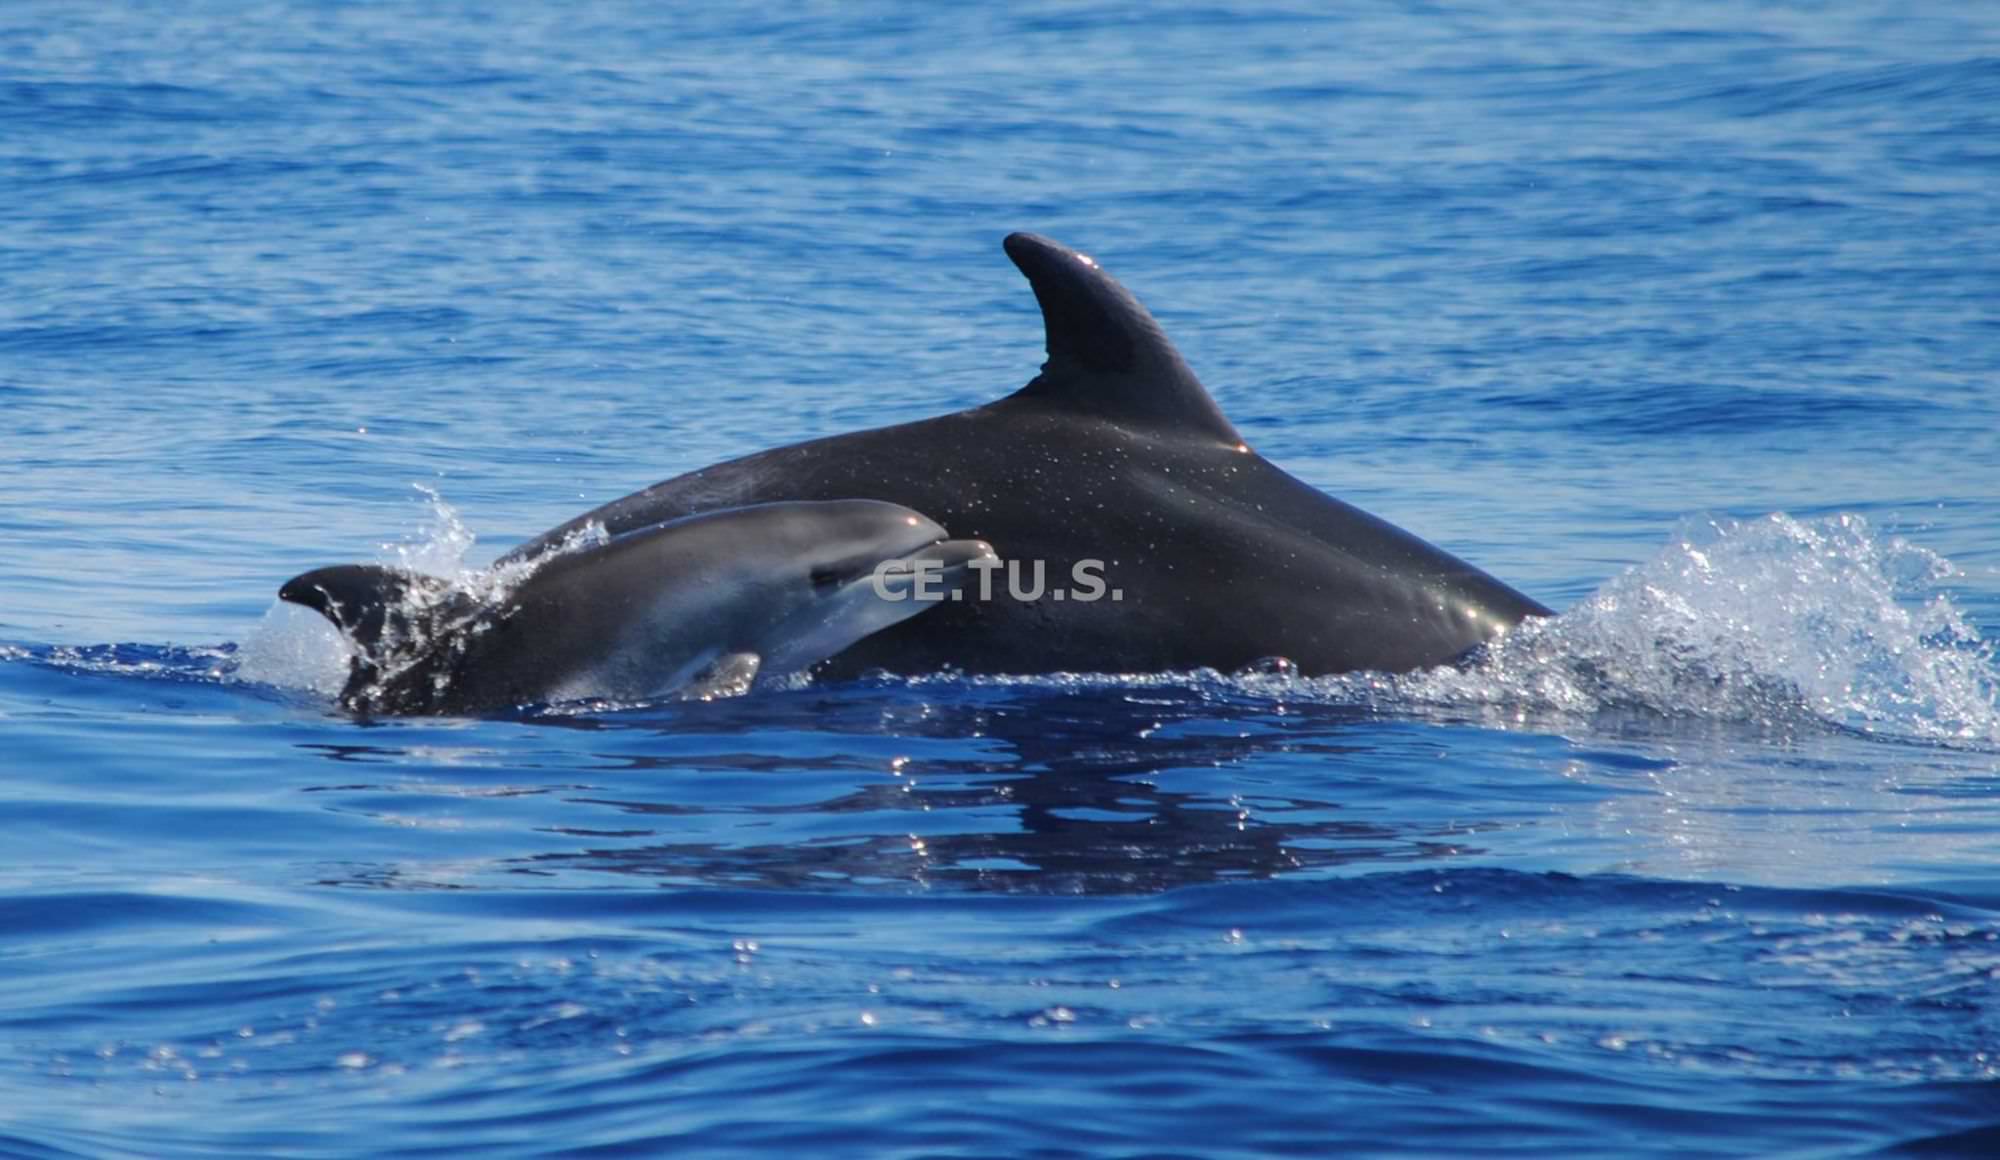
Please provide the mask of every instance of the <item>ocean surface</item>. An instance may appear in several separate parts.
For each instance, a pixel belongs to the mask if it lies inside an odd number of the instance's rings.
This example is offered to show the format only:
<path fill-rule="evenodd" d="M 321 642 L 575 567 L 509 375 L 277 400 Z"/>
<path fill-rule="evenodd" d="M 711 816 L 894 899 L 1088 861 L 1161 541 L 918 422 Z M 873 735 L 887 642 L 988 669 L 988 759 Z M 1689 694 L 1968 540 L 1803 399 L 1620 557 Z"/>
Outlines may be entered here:
<path fill-rule="evenodd" d="M 0 1146 L 4 1156 L 792 1155 L 2000 1155 L 2000 9 L 1980 4 L 1085 4 L 796 6 L 14 2 L 0 9 Z M 1028 381 L 1042 359 L 1039 314 L 998 243 L 1021 228 L 1088 250 L 1148 303 L 1251 443 L 1294 474 L 1457 553 L 1560 611 L 1466 671 L 1322 678 L 1200 672 L 813 683 L 714 702 L 558 705 L 485 719 L 351 720 L 334 708 L 339 656 L 312 614 L 274 602 L 282 580 L 323 563 L 400 559 L 449 575 L 624 492 L 729 456 L 987 402 Z"/>

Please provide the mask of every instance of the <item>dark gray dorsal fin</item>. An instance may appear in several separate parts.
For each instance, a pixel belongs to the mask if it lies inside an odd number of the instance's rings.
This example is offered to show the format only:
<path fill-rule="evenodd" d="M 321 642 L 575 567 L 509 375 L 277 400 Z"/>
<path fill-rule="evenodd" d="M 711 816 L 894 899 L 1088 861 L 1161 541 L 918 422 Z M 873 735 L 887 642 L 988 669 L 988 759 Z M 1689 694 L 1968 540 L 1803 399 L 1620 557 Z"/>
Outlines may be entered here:
<path fill-rule="evenodd" d="M 467 601 L 462 593 L 453 593 L 450 582 L 436 576 L 379 565 L 340 565 L 313 570 L 287 581 L 279 591 L 280 599 L 318 611 L 336 626 L 354 646 L 348 683 L 341 697 L 348 700 L 371 688 L 391 667 L 406 667 L 410 658 L 404 654 L 429 647 L 434 641 L 438 622 L 446 615 L 463 613 Z"/>
<path fill-rule="evenodd" d="M 412 613 L 449 587 L 449 582 L 435 576 L 379 565 L 342 565 L 318 569 L 293 578 L 280 588 L 280 599 L 319 611 L 364 651 L 373 651 L 388 638 L 407 638 L 417 626 Z M 413 593 L 430 600 L 412 600 Z"/>
<path fill-rule="evenodd" d="M 1124 423 L 1200 433 L 1235 443 L 1241 439 L 1145 307 L 1091 258 L 1044 237 L 1016 232 L 1005 239 L 1005 251 L 1029 281 L 1043 313 L 1048 357 L 1041 375 L 1016 395 L 1071 406 Z"/>

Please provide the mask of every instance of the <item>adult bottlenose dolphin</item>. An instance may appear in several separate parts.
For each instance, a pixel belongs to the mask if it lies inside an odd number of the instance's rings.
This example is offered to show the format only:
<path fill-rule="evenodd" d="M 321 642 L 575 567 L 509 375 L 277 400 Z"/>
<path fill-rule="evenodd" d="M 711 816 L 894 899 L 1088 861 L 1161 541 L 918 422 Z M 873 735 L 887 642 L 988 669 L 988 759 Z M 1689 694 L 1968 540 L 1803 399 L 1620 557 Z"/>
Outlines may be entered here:
<path fill-rule="evenodd" d="M 1249 449 L 1144 307 L 1092 259 L 1045 238 L 1017 233 L 1005 239 L 1005 251 L 1028 279 L 1043 312 L 1048 357 L 1037 378 L 997 402 L 927 420 L 809 441 L 695 470 L 600 507 L 514 550 L 513 558 L 532 559 L 589 522 L 617 532 L 703 511 L 771 500 L 871 496 L 928 512 L 958 534 L 990 541 L 1013 567 L 1040 560 L 1051 585 L 1066 587 L 1078 561 L 1102 561 L 1102 581 L 1123 599 L 1012 599 L 996 581 L 993 600 L 961 601 L 858 641 L 822 668 L 834 676 L 881 668 L 909 674 L 951 667 L 973 672 L 1233 670 L 1273 656 L 1288 658 L 1308 674 L 1358 670 L 1405 671 L 1449 662 L 1521 621 L 1550 610 L 1452 555 L 1296 479 Z"/>
<path fill-rule="evenodd" d="M 800 671 L 875 631 L 942 604 L 917 598 L 944 594 L 970 565 L 993 555 L 983 542 L 947 540 L 942 527 L 907 507 L 869 500 L 763 503 L 688 517 L 607 536 L 585 534 L 530 561 L 505 562 L 469 584 L 380 565 L 343 565 L 307 572 L 282 585 L 280 598 L 318 610 L 342 630 L 352 646 L 350 677 L 341 695 L 342 706 L 359 713 L 467 713 L 579 698 L 637 699 L 681 692 L 704 696 L 744 692 L 756 676 Z"/>

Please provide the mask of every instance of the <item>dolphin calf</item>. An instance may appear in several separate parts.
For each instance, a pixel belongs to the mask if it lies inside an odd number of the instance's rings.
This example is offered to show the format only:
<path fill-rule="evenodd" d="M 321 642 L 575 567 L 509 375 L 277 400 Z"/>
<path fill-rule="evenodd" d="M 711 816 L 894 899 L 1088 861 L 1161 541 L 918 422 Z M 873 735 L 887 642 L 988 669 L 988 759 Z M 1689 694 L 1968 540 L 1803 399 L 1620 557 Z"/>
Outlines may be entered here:
<path fill-rule="evenodd" d="M 969 566 L 993 557 L 991 547 L 975 541 L 949 540 L 940 525 L 905 507 L 870 499 L 757 504 L 656 523 L 612 535 L 583 533 L 526 561 L 501 564 L 469 584 L 380 565 L 343 565 L 310 571 L 283 584 L 279 598 L 319 611 L 341 629 L 354 650 L 340 704 L 357 713 L 473 713 L 545 702 L 586 698 L 640 699 L 678 692 L 707 697 L 745 691 L 757 675 L 796 672 L 881 629 L 936 606 Z"/>
<path fill-rule="evenodd" d="M 1046 238 L 1017 232 L 1003 243 L 1040 302 L 1048 360 L 1029 384 L 990 404 L 917 422 L 812 440 L 698 469 L 605 505 L 514 549 L 512 559 L 531 560 L 589 523 L 615 533 L 709 510 L 767 501 L 869 496 L 926 511 L 958 533 L 994 543 L 1012 569 L 1037 562 L 1064 584 L 1079 564 L 1097 563 L 1103 586 L 1120 599 L 1079 599 L 1049 588 L 1034 599 L 1013 598 L 1035 585 L 993 585 L 992 598 L 955 602 L 857 641 L 820 668 L 835 677 L 877 668 L 909 674 L 951 667 L 973 672 L 1234 670 L 1271 658 L 1287 658 L 1308 675 L 1357 670 L 1405 671 L 1449 662 L 1548 608 L 1411 534 L 1301 482 L 1250 449 L 1144 307 L 1092 259 Z"/>

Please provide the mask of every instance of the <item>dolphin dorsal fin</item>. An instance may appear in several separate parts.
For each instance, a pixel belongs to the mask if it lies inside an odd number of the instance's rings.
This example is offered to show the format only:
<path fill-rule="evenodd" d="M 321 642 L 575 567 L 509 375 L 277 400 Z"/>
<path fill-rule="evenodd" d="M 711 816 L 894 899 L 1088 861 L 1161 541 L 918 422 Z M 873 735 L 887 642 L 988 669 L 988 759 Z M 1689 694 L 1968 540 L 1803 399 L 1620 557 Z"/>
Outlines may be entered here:
<path fill-rule="evenodd" d="M 407 638 L 418 630 L 419 612 L 451 586 L 440 578 L 403 569 L 371 564 L 334 566 L 318 569 L 293 578 L 280 588 L 280 599 L 319 611 L 364 651 L 372 651 L 399 638 Z"/>
<path fill-rule="evenodd" d="M 353 645 L 348 682 L 341 699 L 351 702 L 364 695 L 391 670 L 401 667 L 435 643 L 440 619 L 466 614 L 468 599 L 445 579 L 404 569 L 372 564 L 325 567 L 297 576 L 280 587 L 280 599 L 318 611 L 337 627 Z"/>
<path fill-rule="evenodd" d="M 1029 281 L 1043 313 L 1048 358 L 1040 375 L 1015 395 L 1074 407 L 1123 423 L 1207 435 L 1235 444 L 1240 437 L 1146 308 L 1090 257 L 1034 233 L 1013 233 L 1004 240 L 1005 251 Z"/>

